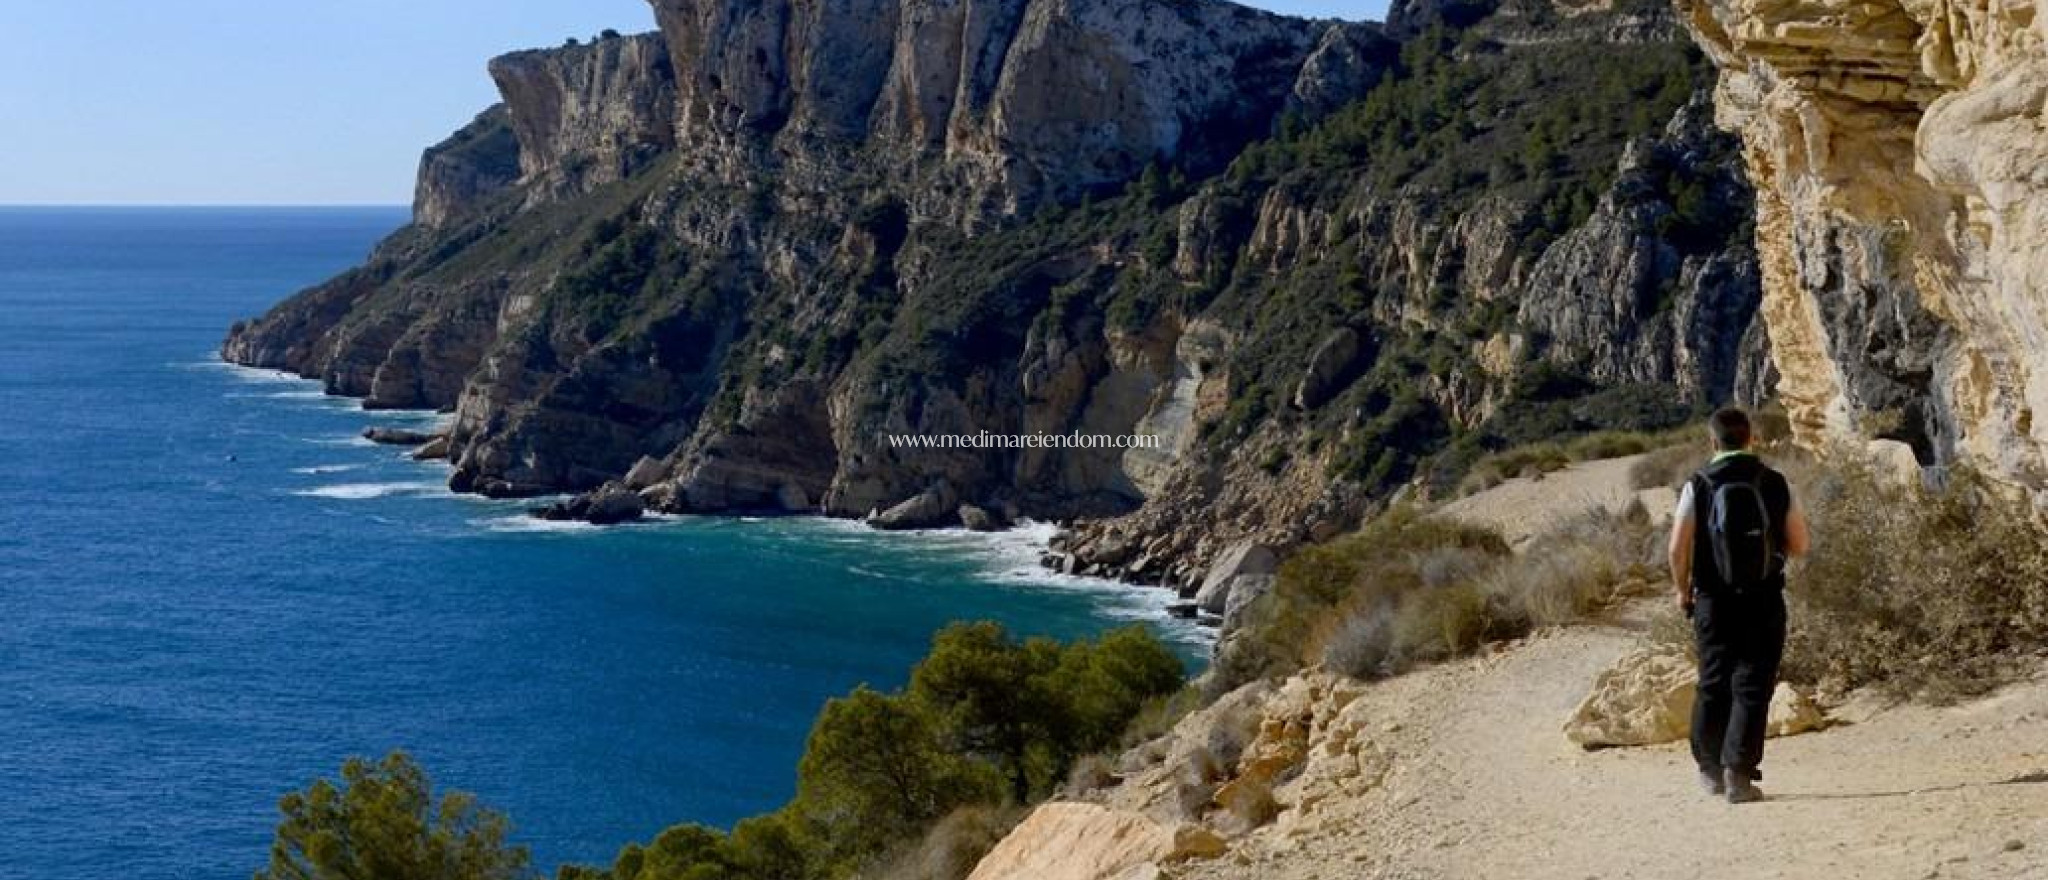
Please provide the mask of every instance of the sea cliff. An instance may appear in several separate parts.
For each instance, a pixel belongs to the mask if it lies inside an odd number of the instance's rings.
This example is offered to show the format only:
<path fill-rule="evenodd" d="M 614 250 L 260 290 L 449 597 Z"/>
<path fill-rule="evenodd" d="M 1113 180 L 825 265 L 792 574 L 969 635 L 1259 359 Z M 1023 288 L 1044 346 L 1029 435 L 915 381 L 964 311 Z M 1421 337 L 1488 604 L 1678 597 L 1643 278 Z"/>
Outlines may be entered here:
<path fill-rule="evenodd" d="M 415 218 L 360 266 L 232 329 L 222 351 L 230 361 L 303 373 L 372 407 L 434 407 L 454 413 L 444 450 L 458 489 L 496 495 L 627 490 L 661 511 L 808 511 L 908 527 L 1026 517 L 1072 522 L 1056 562 L 1075 571 L 1188 584 L 1226 547 L 1314 541 L 1353 526 L 1398 493 L 1442 491 L 1481 452 L 1531 439 L 1611 427 L 1663 427 L 1714 403 L 1769 393 L 1772 355 L 1755 318 L 1760 289 L 1738 142 L 1710 125 L 1710 73 L 1670 10 L 1654 5 L 1400 4 L 1385 24 L 1303 21 L 1227 4 L 1041 0 L 730 4 L 658 0 L 659 32 L 510 55 L 489 66 L 504 99 L 422 159 Z M 892 448 L 888 434 L 1155 434 L 1157 450 L 937 450 Z"/>

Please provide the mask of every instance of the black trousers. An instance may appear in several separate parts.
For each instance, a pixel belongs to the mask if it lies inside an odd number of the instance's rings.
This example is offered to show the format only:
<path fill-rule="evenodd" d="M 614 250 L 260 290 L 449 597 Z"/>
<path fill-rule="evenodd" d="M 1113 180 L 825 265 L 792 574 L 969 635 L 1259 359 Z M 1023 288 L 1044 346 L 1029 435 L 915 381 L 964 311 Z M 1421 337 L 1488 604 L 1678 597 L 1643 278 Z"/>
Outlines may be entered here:
<path fill-rule="evenodd" d="M 1769 705 L 1775 687 L 1784 650 L 1787 617 L 1782 590 L 1766 589 L 1743 595 L 1711 595 L 1703 591 L 1696 595 L 1693 622 L 1699 660 L 1698 681 L 1691 726 L 1691 748 L 1702 771 L 1734 770 L 1759 780 Z"/>

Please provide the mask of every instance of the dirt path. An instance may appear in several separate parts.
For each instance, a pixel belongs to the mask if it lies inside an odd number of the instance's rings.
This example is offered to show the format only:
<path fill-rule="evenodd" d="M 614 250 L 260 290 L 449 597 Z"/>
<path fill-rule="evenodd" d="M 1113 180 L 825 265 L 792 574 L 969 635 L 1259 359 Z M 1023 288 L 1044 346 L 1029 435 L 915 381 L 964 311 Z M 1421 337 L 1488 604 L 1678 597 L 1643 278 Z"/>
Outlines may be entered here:
<path fill-rule="evenodd" d="M 1983 700 L 1956 707 L 1843 708 L 1829 730 L 1770 741 L 1764 766 L 1766 802 L 1737 807 L 1699 791 L 1685 745 L 1586 752 L 1567 741 L 1560 729 L 1599 672 L 1641 643 L 1647 602 L 1615 615 L 1625 626 L 1580 626 L 1549 631 L 1481 658 L 1453 663 L 1371 686 L 1360 699 L 1374 743 L 1394 758 L 1378 787 L 1327 792 L 1313 806 L 1238 841 L 1224 860 L 1191 863 L 1172 872 L 1186 877 L 1333 880 L 1344 878 L 1857 878 L 2048 878 L 2048 673 Z M 1497 528 L 1515 544 L 1551 524 L 1597 506 L 1617 511 L 1639 496 L 1661 517 L 1674 502 L 1668 489 L 1640 494 L 1627 485 L 1632 458 L 1578 464 L 1543 478 L 1515 480 L 1439 509 L 1440 513 Z"/>
<path fill-rule="evenodd" d="M 1488 658 L 1442 667 L 1369 688 L 1366 711 L 1389 720 L 1373 738 L 1395 756 L 1392 772 L 1377 789 L 1329 798 L 1301 820 L 1281 823 L 1239 842 L 1232 858 L 1187 866 L 1184 876 L 1224 878 L 1767 878 L 2043 878 L 2048 869 L 2048 679 L 2015 686 L 1988 700 L 1954 708 L 1903 707 L 1831 730 L 1771 741 L 1765 766 L 1767 801 L 1736 808 L 1697 790 L 1683 745 L 1586 753 L 1566 741 L 1559 729 L 1597 672 L 1638 642 L 1638 636 L 1618 628 L 1579 628 L 1551 632 Z"/>

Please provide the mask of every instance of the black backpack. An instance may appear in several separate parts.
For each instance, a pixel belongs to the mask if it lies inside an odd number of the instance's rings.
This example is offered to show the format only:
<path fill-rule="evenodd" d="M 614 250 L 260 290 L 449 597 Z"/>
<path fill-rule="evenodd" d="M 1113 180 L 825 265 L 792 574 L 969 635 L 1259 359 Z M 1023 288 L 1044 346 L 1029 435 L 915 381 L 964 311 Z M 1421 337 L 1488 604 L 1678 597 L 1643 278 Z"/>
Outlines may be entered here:
<path fill-rule="evenodd" d="M 1770 583 L 1782 568 L 1777 525 L 1773 520 L 1761 481 L 1765 472 L 1760 469 L 1744 478 L 1729 478 L 1719 483 L 1703 472 L 1696 477 L 1695 493 L 1701 493 L 1705 517 L 1701 523 L 1719 583 L 1736 593 L 1743 593 Z"/>

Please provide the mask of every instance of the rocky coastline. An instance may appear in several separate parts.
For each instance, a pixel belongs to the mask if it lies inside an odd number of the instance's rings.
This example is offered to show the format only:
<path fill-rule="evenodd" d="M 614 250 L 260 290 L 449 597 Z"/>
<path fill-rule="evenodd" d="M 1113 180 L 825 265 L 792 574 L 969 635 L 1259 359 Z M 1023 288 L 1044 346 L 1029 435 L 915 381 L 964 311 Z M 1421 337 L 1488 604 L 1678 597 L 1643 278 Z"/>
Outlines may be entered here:
<path fill-rule="evenodd" d="M 1519 440 L 1512 426 L 1537 421 L 1562 433 L 1681 417 L 1713 402 L 1762 394 L 1772 355 L 1756 318 L 1761 286 L 1747 236 L 1690 227 L 1749 211 L 1739 145 L 1711 125 L 1711 74 L 1668 9 L 1624 8 L 1559 17 L 1549 3 L 1398 4 L 1386 24 L 1304 21 L 1222 3 L 1006 2 L 966 7 L 903 0 L 795 14 L 787 1 L 742 8 L 657 0 L 658 32 L 504 56 L 490 66 L 504 99 L 422 158 L 413 223 L 381 244 L 365 264 L 232 328 L 221 354 L 234 363 L 291 371 L 374 408 L 439 408 L 452 422 L 417 453 L 450 462 L 452 489 L 505 498 L 581 493 L 545 516 L 620 521 L 643 512 L 824 514 L 891 528 L 995 528 L 1024 519 L 1069 524 L 1047 562 L 1062 571 L 1178 588 L 1208 616 L 1227 617 L 1230 601 L 1205 586 L 1221 562 L 1254 546 L 1277 552 L 1349 530 L 1398 496 L 1432 492 L 1462 459 Z M 1466 146 L 1407 157 L 1403 174 L 1326 145 L 1403 124 L 1404 114 L 1475 111 L 1425 105 L 1435 79 L 1497 102 L 1460 129 Z M 1532 77 L 1562 68 L 1587 80 L 1547 88 L 1598 87 L 1630 64 L 1662 82 L 1654 118 L 1573 121 Z M 890 436 L 983 432 L 1155 434 L 1161 449 L 976 451 L 892 448 Z M 1573 185 L 1567 193 L 1522 169 L 1541 166 Z M 1390 120 L 1370 115 L 1376 101 L 1401 108 Z"/>

